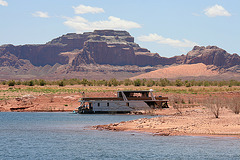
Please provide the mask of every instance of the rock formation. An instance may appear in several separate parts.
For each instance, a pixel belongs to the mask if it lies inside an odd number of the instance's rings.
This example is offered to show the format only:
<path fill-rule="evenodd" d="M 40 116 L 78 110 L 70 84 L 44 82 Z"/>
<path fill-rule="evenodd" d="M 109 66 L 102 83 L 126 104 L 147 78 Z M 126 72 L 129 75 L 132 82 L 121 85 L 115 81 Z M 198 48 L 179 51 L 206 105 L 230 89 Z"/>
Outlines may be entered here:
<path fill-rule="evenodd" d="M 205 46 L 199 47 L 200 46 L 195 46 L 192 51 L 188 52 L 185 59 L 184 63 L 189 64 L 203 63 L 207 65 L 214 65 L 221 68 L 229 68 L 240 64 L 240 56 L 236 54 L 232 54 L 232 55 L 228 53 L 224 50 L 215 46 L 211 46 L 203 47 Z"/>
<path fill-rule="evenodd" d="M 15 46 L 10 44 L 0 46 L 0 73 L 4 73 L 0 78 L 11 72 L 12 75 L 22 74 L 23 75 L 27 74 L 31 75 L 34 74 L 36 78 L 43 75 L 50 77 L 68 75 L 74 73 L 71 77 L 76 76 L 76 72 L 81 72 L 81 75 L 90 71 L 92 75 L 95 72 L 102 73 L 110 75 L 112 73 L 123 73 L 129 75 L 128 73 L 135 74 L 140 74 L 155 70 L 167 65 L 174 65 L 202 63 L 206 65 L 215 65 L 219 70 L 222 68 L 227 71 L 240 73 L 240 56 L 236 54 L 229 54 L 224 50 L 215 46 L 211 46 L 203 47 L 195 46 L 192 51 L 188 52 L 187 55 L 175 56 L 170 58 L 162 57 L 156 53 L 151 53 L 147 48 L 142 48 L 134 42 L 134 38 L 126 31 L 104 30 L 96 30 L 93 32 L 87 32 L 82 34 L 70 33 L 54 39 L 46 44 L 34 45 L 23 45 Z M 132 66 L 131 69 L 123 66 Z M 9 69 L 10 66 L 14 69 Z"/>

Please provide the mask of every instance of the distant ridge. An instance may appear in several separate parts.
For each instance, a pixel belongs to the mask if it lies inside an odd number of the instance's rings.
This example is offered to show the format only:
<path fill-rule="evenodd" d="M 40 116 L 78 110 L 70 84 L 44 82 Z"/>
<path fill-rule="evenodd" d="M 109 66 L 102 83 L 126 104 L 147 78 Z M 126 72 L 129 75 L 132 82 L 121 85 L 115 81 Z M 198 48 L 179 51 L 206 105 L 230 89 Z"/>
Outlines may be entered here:
<path fill-rule="evenodd" d="M 105 79 L 116 78 L 120 79 L 133 77 L 168 66 L 176 65 L 193 64 L 201 63 L 207 65 L 208 67 L 212 65 L 219 74 L 227 73 L 232 74 L 240 74 L 240 56 L 237 54 L 229 54 L 224 50 L 215 46 L 209 46 L 205 47 L 195 46 L 192 51 L 188 52 L 186 55 L 176 56 L 170 58 L 162 57 L 156 53 L 151 53 L 147 48 L 142 48 L 134 42 L 134 38 L 127 31 L 105 30 L 96 30 L 92 32 L 87 32 L 82 34 L 70 33 L 54 39 L 45 44 L 35 45 L 23 45 L 15 46 L 10 44 L 0 46 L 0 79 L 10 79 L 17 78 L 21 79 L 32 78 L 48 78 L 52 79 L 65 78 L 81 78 L 102 79 L 103 76 Z"/>

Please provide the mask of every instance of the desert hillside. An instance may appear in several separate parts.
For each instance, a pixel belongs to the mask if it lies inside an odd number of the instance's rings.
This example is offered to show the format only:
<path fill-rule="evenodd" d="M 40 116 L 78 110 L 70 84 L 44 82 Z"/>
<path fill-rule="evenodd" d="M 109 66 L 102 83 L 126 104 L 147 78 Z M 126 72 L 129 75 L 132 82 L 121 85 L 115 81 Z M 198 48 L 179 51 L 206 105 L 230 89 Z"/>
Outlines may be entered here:
<path fill-rule="evenodd" d="M 220 73 L 223 72 L 216 67 L 212 65 L 206 65 L 202 63 L 198 63 L 196 64 L 185 64 L 176 66 L 172 66 L 165 68 L 160 69 L 143 74 L 130 78 L 133 79 L 157 79 L 161 78 L 176 79 L 180 78 L 185 79 L 215 79 L 219 78 L 224 79 L 236 79 L 240 78 L 240 76 L 237 74 L 232 74 L 228 72 Z"/>

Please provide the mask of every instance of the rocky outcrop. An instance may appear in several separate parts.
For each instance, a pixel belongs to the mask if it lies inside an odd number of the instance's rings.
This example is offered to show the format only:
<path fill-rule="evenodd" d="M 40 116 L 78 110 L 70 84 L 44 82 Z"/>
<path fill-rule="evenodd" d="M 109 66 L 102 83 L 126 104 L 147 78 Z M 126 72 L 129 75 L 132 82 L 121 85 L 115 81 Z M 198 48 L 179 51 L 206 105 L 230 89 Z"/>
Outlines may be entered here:
<path fill-rule="evenodd" d="M 64 64 L 65 64 L 68 62 L 68 58 L 58 54 L 65 51 L 65 50 L 64 46 L 52 45 L 22 45 L 18 46 L 10 45 L 3 45 L 5 46 L 0 46 L 0 55 L 8 54 L 12 54 L 13 55 L 19 59 L 24 59 L 29 60 L 32 64 L 36 66 L 53 65 L 57 63 Z"/>
<path fill-rule="evenodd" d="M 195 46 L 192 51 L 188 52 L 186 56 L 186 58 L 184 62 L 186 64 L 190 64 L 203 63 L 207 65 L 214 65 L 221 68 L 229 68 L 240 64 L 240 56 L 236 54 L 230 54 L 228 53 L 224 50 L 215 46 L 211 46 L 203 47 L 205 46 L 199 47 L 200 46 Z"/>

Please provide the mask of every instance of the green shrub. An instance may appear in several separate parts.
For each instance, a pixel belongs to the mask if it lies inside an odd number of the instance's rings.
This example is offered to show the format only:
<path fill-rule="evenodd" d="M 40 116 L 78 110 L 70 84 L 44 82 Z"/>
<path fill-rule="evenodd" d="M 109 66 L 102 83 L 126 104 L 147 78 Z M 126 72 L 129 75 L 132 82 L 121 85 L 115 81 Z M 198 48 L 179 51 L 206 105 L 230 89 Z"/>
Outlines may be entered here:
<path fill-rule="evenodd" d="M 190 82 L 186 83 L 185 87 L 186 86 L 187 87 L 191 87 L 191 83 Z"/>
<path fill-rule="evenodd" d="M 32 80 L 30 80 L 28 84 L 30 86 L 34 86 L 34 81 Z"/>
<path fill-rule="evenodd" d="M 183 85 L 183 81 L 182 83 L 181 79 L 177 79 L 175 82 L 175 85 L 179 87 Z"/>
<path fill-rule="evenodd" d="M 83 80 L 79 83 L 85 86 L 89 83 L 87 79 L 81 79 Z"/>
<path fill-rule="evenodd" d="M 8 80 L 8 86 L 14 86 L 15 85 L 15 81 L 14 80 L 10 80 L 9 82 Z"/>
<path fill-rule="evenodd" d="M 39 81 L 39 85 L 41 86 L 45 86 L 46 85 L 46 81 L 41 79 Z"/>
<path fill-rule="evenodd" d="M 208 81 L 204 81 L 203 85 L 206 87 L 211 85 L 209 83 Z"/>
<path fill-rule="evenodd" d="M 123 83 L 125 85 L 123 86 L 128 86 L 132 84 L 132 81 L 129 79 L 125 79 Z"/>
<path fill-rule="evenodd" d="M 141 86 L 141 80 L 140 79 L 136 79 L 135 81 L 134 79 L 134 86 Z"/>
<path fill-rule="evenodd" d="M 110 85 L 117 86 L 118 86 L 119 82 L 114 78 L 113 78 L 111 79 L 110 79 L 108 83 L 110 83 L 107 85 L 112 86 Z"/>
<path fill-rule="evenodd" d="M 156 83 L 152 80 L 147 80 L 146 83 L 147 87 L 151 87 Z"/>
<path fill-rule="evenodd" d="M 65 86 L 65 84 L 63 80 L 59 82 L 58 85 L 61 86 Z"/>
<path fill-rule="evenodd" d="M 17 85 L 21 85 L 21 81 L 17 81 L 16 84 Z"/>

